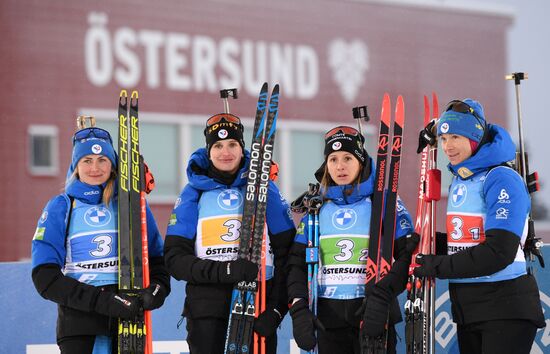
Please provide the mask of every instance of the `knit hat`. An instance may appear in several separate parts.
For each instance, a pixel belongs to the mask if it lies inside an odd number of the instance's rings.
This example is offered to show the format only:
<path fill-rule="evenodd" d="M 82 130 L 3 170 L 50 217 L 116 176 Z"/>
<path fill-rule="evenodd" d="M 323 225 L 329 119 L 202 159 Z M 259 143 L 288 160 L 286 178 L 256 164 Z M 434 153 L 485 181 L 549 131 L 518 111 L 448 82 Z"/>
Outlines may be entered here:
<path fill-rule="evenodd" d="M 221 140 L 233 139 L 237 140 L 243 149 L 244 151 L 244 145 L 243 132 L 244 128 L 239 118 L 233 114 L 225 113 L 221 113 L 210 117 L 207 121 L 206 126 L 204 130 L 204 134 L 206 139 L 206 148 L 209 156 L 211 147 L 218 141 Z"/>
<path fill-rule="evenodd" d="M 102 155 L 106 157 L 111 161 L 113 170 L 117 168 L 117 158 L 112 143 L 111 135 L 106 130 L 99 128 L 93 127 L 91 128 L 87 128 L 77 131 L 73 137 L 73 145 L 72 160 L 69 172 L 71 173 L 75 170 L 78 163 L 83 157 L 91 154 L 94 155 Z"/>
<path fill-rule="evenodd" d="M 437 135 L 439 136 L 443 134 L 455 134 L 463 136 L 479 144 L 484 136 L 486 128 L 486 122 L 483 108 L 479 102 L 468 98 L 462 101 L 458 100 L 454 100 L 449 103 L 446 110 L 440 117 L 437 128 Z"/>
<path fill-rule="evenodd" d="M 329 154 L 336 151 L 345 151 L 354 155 L 363 166 L 365 165 L 368 155 L 363 145 L 364 143 L 364 138 L 356 129 L 346 126 L 338 126 L 328 131 L 325 135 L 325 146 L 324 150 L 325 162 Z"/>

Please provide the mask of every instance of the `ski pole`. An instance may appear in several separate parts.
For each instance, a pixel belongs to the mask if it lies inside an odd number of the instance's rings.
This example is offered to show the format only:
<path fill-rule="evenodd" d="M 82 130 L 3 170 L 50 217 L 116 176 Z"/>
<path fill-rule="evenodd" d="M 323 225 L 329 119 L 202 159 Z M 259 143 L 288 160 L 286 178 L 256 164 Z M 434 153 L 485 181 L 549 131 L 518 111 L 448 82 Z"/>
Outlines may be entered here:
<path fill-rule="evenodd" d="M 222 99 L 224 107 L 224 113 L 230 113 L 229 106 L 228 97 L 232 97 L 233 99 L 237 99 L 238 97 L 238 93 L 236 88 L 231 88 L 233 89 L 224 89 L 220 90 L 220 98 Z"/>
<path fill-rule="evenodd" d="M 516 72 L 506 76 L 505 80 L 514 80 L 518 123 L 519 147 L 519 154 L 516 165 L 528 189 L 529 193 L 533 193 L 539 190 L 538 179 L 538 175 L 535 171 L 533 174 L 529 174 L 527 163 L 527 154 L 525 150 L 523 135 L 523 122 L 521 108 L 520 92 L 519 87 L 522 80 L 528 80 L 528 73 Z M 526 259 L 532 262 L 534 261 L 534 256 L 536 256 L 542 268 L 546 266 L 541 251 L 543 244 L 542 240 L 535 235 L 534 222 L 531 211 L 528 216 L 528 228 L 527 237 L 523 248 Z M 529 273 L 532 274 L 533 270 L 532 266 L 528 266 Z"/>

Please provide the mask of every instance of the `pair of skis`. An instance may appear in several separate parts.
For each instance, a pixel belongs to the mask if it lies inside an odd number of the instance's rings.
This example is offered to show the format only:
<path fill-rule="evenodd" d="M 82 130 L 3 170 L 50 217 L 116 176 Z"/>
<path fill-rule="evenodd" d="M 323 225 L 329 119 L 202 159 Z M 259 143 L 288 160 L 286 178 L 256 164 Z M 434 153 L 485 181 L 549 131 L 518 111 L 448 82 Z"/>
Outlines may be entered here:
<path fill-rule="evenodd" d="M 140 290 L 149 286 L 148 251 L 146 216 L 145 189 L 145 172 L 143 159 L 139 152 L 138 92 L 133 90 L 129 99 L 127 90 L 122 90 L 119 97 L 118 114 L 118 138 L 118 244 L 119 266 L 119 292 L 136 297 Z M 124 354 L 139 354 L 143 353 L 152 354 L 152 324 L 150 311 L 146 311 L 132 320 L 119 320 L 118 337 L 118 352 Z"/>
<path fill-rule="evenodd" d="M 395 111 L 395 117 L 393 125 L 393 133 L 391 143 L 389 133 L 391 117 L 391 104 L 390 97 L 387 92 L 383 97 L 378 143 L 375 184 L 372 200 L 369 247 L 366 264 L 367 269 L 366 282 L 366 292 L 380 280 L 390 271 L 393 257 L 393 247 L 396 217 L 397 193 L 400 168 L 401 152 L 405 115 L 404 114 L 404 102 L 402 96 L 398 96 Z M 382 336 L 376 338 L 360 335 L 361 353 L 383 354 L 387 352 L 387 329 Z M 388 150 L 391 145 L 391 150 L 389 165 L 388 189 L 386 192 L 386 173 L 388 161 Z"/>
<path fill-rule="evenodd" d="M 407 299 L 405 305 L 405 325 L 406 353 L 411 354 L 422 354 L 435 353 L 435 278 L 418 278 L 413 275 L 414 268 L 418 266 L 416 259 L 416 254 L 435 254 L 436 212 L 436 202 L 440 199 L 441 185 L 441 171 L 437 169 L 437 145 L 427 145 L 421 153 L 420 172 L 415 230 L 421 237 L 419 244 L 413 254 L 409 272 L 409 280 L 407 284 Z M 424 95 L 424 127 L 430 122 L 430 105 L 428 97 Z M 437 95 L 433 92 L 432 97 L 432 119 L 438 119 L 439 115 Z"/>
<path fill-rule="evenodd" d="M 261 89 L 258 100 L 253 133 L 253 138 L 250 150 L 250 163 L 248 171 L 238 257 L 252 261 L 260 266 L 259 276 L 256 281 L 248 282 L 242 281 L 235 285 L 232 294 L 229 319 L 225 347 L 225 354 L 250 353 L 253 346 L 254 353 L 265 352 L 265 338 L 259 336 L 253 332 L 254 319 L 261 311 L 265 310 L 265 262 L 267 254 L 265 218 L 267 203 L 267 197 L 276 128 L 276 122 L 278 117 L 279 85 L 274 86 L 268 103 L 268 86 L 265 82 Z"/>

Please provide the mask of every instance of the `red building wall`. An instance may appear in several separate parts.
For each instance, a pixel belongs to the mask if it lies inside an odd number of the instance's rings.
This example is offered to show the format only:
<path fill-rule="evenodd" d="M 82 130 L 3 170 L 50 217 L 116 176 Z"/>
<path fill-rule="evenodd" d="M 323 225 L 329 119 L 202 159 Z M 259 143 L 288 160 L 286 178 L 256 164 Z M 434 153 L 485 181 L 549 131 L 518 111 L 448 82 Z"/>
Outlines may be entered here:
<path fill-rule="evenodd" d="M 4 167 L 4 187 L 0 197 L 0 262 L 30 257 L 30 243 L 38 217 L 48 199 L 61 190 L 70 155 L 70 137 L 74 131 L 74 119 L 82 106 L 115 109 L 120 88 L 140 89 L 140 109 L 152 112 L 210 114 L 218 110 L 217 90 L 228 87 L 225 83 L 239 83 L 240 105 L 253 107 L 260 84 L 245 84 L 246 71 L 259 70 L 265 61 L 267 70 L 253 79 L 281 83 L 281 120 L 349 121 L 351 107 L 368 104 L 373 124 L 377 126 L 383 92 L 404 95 L 406 105 L 405 158 L 402 167 L 401 195 L 410 208 L 415 205 L 418 158 L 415 154 L 417 134 L 422 122 L 422 95 L 437 91 L 442 104 L 454 98 L 474 97 L 483 102 L 490 121 L 504 125 L 506 112 L 505 72 L 506 66 L 506 32 L 513 19 L 504 13 L 451 8 L 443 6 L 386 5 L 381 2 L 338 1 L 334 0 L 261 2 L 253 1 L 113 1 L 76 2 L 65 0 L 7 0 L 0 3 L 0 31 L 3 43 L 0 58 L 0 158 Z M 27 127 L 32 124 L 53 124 L 59 128 L 60 172 L 54 177 L 33 177 L 28 170 Z M 153 210 L 163 233 L 172 206 L 153 204 Z M 336 82 L 334 65 L 344 79 L 344 84 Z M 330 55 L 330 46 L 340 42 L 340 50 Z M 86 65 L 87 61 L 96 64 L 95 76 Z M 110 42 L 105 58 L 100 44 Z M 272 50 L 283 62 L 275 63 Z M 250 47 L 254 54 L 247 62 Z M 113 69 L 104 70 L 109 61 Z M 265 47 L 266 56 L 259 55 Z"/>

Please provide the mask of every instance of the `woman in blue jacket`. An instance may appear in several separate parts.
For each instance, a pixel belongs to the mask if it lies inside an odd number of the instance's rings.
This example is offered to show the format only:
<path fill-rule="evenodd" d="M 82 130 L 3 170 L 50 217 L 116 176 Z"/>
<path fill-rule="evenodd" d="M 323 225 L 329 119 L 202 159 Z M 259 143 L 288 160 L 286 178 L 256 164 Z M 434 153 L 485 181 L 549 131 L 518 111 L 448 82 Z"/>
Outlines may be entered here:
<path fill-rule="evenodd" d="M 318 300 L 318 318 L 324 327 L 315 334 L 315 328 L 320 326 L 308 307 L 307 273 L 305 259 L 305 250 L 308 238 L 305 217 L 300 223 L 289 257 L 288 289 L 294 337 L 299 347 L 305 350 L 311 350 L 318 344 L 319 353 L 360 353 L 360 323 L 363 319 L 363 334 L 378 338 L 383 333 L 385 324 L 390 313 L 390 327 L 388 333 L 388 353 L 396 352 L 396 333 L 393 325 L 402 319 L 396 298 L 404 289 L 412 252 L 418 241 L 418 235 L 405 237 L 413 232 L 410 215 L 398 198 L 397 205 L 394 251 L 395 261 L 389 274 L 371 288 L 367 295 L 365 291 L 366 275 L 366 261 L 370 234 L 371 198 L 374 188 L 375 172 L 374 163 L 363 148 L 364 138 L 356 129 L 340 125 L 325 134 L 324 162 L 315 177 L 321 182 L 321 194 L 323 202 L 319 215 L 320 254 Z"/>
<path fill-rule="evenodd" d="M 415 275 L 449 279 L 449 289 L 453 318 L 456 323 L 459 347 L 462 353 L 529 353 L 537 330 L 545 325 L 536 279 L 526 271 L 526 262 L 522 248 L 527 234 L 527 221 L 530 210 L 530 200 L 525 183 L 517 172 L 505 164 L 515 158 L 515 145 L 507 131 L 496 125 L 486 123 L 483 108 L 479 102 L 470 98 L 463 101 L 451 101 L 437 123 L 437 135 L 441 146 L 450 163 L 447 167 L 453 175 L 447 206 L 447 255 L 419 255 L 418 263 L 423 265 L 415 269 Z"/>
<path fill-rule="evenodd" d="M 186 280 L 186 295 L 183 312 L 187 320 L 188 342 L 191 353 L 223 353 L 227 330 L 231 297 L 233 286 L 241 280 L 252 281 L 258 276 L 258 266 L 251 261 L 237 257 L 239 243 L 250 154 L 244 148 L 243 127 L 238 116 L 223 113 L 208 118 L 205 129 L 206 148 L 200 148 L 192 154 L 187 169 L 188 183 L 177 200 L 170 218 L 165 245 L 165 260 L 170 273 L 176 280 Z M 255 321 L 254 330 L 266 338 L 267 353 L 275 353 L 277 341 L 276 330 L 288 310 L 287 305 L 284 266 L 295 231 L 288 205 L 273 182 L 269 181 L 267 196 L 266 219 L 268 235 L 268 249 L 266 262 L 267 296 L 267 307 Z"/>
<path fill-rule="evenodd" d="M 117 159 L 109 132 L 93 126 L 77 131 L 73 138 L 72 159 L 64 192 L 51 199 L 45 207 L 39 220 L 32 243 L 32 279 L 37 290 L 41 296 L 58 304 L 57 333 L 57 342 L 62 354 L 101 353 L 105 354 L 117 351 L 118 318 L 133 319 L 140 311 L 156 309 L 162 305 L 170 290 L 169 276 L 163 261 L 163 242 L 152 214 L 147 206 L 147 223 L 150 276 L 151 285 L 137 296 L 129 296 L 117 293 L 118 275 L 118 236 L 117 185 L 116 181 Z"/>

